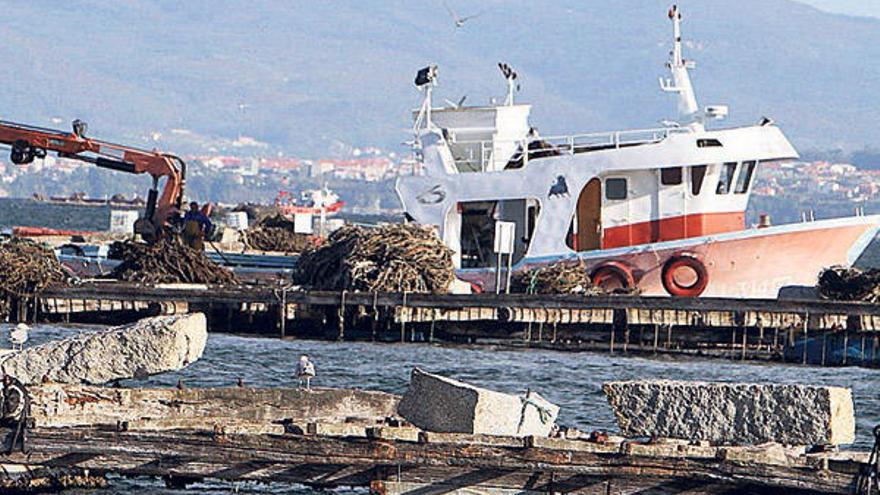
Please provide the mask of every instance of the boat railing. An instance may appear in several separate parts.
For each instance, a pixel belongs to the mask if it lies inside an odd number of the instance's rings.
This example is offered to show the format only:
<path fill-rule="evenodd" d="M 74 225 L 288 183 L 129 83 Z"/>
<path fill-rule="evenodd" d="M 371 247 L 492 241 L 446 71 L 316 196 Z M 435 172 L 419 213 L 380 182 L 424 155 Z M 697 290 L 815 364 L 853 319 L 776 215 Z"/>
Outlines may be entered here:
<path fill-rule="evenodd" d="M 528 164 L 530 159 L 577 154 L 586 152 L 657 143 L 662 141 L 671 135 L 691 132 L 690 128 L 678 127 L 632 130 L 547 137 L 531 136 L 517 140 L 505 140 L 453 141 L 456 150 L 453 154 L 456 167 L 461 172 L 482 172 L 499 169 L 491 166 L 497 156 L 502 156 L 505 165 L 514 165 L 508 168 L 521 168 Z"/>

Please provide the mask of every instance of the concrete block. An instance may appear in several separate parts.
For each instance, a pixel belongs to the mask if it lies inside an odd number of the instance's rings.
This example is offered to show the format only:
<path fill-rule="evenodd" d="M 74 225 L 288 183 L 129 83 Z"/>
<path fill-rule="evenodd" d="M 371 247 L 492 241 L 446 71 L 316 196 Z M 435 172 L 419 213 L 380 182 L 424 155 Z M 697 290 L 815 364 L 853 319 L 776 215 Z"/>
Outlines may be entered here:
<path fill-rule="evenodd" d="M 10 374 L 26 384 L 39 384 L 44 377 L 54 383 L 83 384 L 101 384 L 120 379 L 141 378 L 159 373 L 181 370 L 201 357 L 207 340 L 206 319 L 202 313 L 147 318 L 134 323 L 101 331 L 86 333 L 70 338 L 44 343 L 4 357 L 0 365 L 3 374 Z"/>
<path fill-rule="evenodd" d="M 403 418 L 424 430 L 434 432 L 496 435 L 517 437 L 534 436 L 548 436 L 559 412 L 559 407 L 545 400 L 538 394 L 533 392 L 524 397 L 492 391 L 441 376 L 414 369 L 411 376 L 411 383 L 397 410 Z"/>
<path fill-rule="evenodd" d="M 788 445 L 837 445 L 854 443 L 855 425 L 851 391 L 845 388 L 782 384 L 711 383 L 657 380 L 606 383 L 603 388 L 623 434 L 628 437 L 664 437 L 688 440 L 706 440 L 715 445 L 756 445 L 772 442 Z"/>
<path fill-rule="evenodd" d="M 361 418 L 364 423 L 378 421 L 395 414 L 400 397 L 382 392 L 339 389 L 250 388 L 246 387 L 209 388 L 114 388 L 78 385 L 49 384 L 29 388 L 32 399 L 32 416 L 39 427 L 60 427 L 84 425 L 115 425 L 120 422 L 159 418 L 169 422 L 176 421 L 189 422 L 192 426 L 210 429 L 214 423 L 225 424 L 233 422 L 264 423 L 285 422 L 298 424 L 304 432 L 308 422 L 343 422 L 353 418 Z"/>

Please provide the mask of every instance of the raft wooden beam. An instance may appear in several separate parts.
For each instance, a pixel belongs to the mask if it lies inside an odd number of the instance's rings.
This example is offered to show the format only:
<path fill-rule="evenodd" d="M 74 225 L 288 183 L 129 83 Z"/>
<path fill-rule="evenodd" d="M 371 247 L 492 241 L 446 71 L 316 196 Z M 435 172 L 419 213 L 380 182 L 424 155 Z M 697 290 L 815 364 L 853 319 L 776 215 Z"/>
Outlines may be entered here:
<path fill-rule="evenodd" d="M 691 446 L 683 442 L 675 444 L 643 444 L 624 441 L 595 443 L 584 440 L 543 439 L 531 438 L 495 442 L 457 437 L 447 442 L 442 435 L 401 435 L 410 441 L 393 440 L 391 433 L 363 438 L 289 434 L 231 434 L 214 431 L 114 431 L 107 428 L 82 427 L 78 428 L 35 428 L 30 435 L 30 453 L 0 456 L 1 462 L 88 469 L 89 473 L 163 477 L 180 483 L 208 479 L 300 483 L 316 487 L 371 487 L 375 493 L 422 493 L 427 485 L 440 490 L 466 489 L 482 493 L 533 492 L 617 493 L 633 488 L 659 493 L 680 493 L 702 487 L 748 488 L 789 493 L 852 493 L 855 479 L 867 455 L 848 453 L 806 454 L 770 448 Z"/>

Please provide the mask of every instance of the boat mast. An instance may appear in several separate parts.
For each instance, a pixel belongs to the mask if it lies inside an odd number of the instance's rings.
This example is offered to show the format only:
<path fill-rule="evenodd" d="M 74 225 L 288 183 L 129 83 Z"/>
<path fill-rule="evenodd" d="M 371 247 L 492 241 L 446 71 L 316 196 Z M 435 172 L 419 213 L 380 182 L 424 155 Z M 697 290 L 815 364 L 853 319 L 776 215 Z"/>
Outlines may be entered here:
<path fill-rule="evenodd" d="M 695 67 L 694 62 L 685 60 L 682 56 L 681 35 L 681 15 L 677 5 L 673 5 L 668 14 L 673 26 L 673 49 L 670 54 L 670 60 L 667 64 L 667 68 L 671 71 L 672 79 L 660 79 L 660 86 L 663 91 L 678 94 L 677 110 L 681 124 L 699 128 L 703 127 L 702 120 L 688 70 Z"/>
<path fill-rule="evenodd" d="M 418 71 L 414 83 L 419 90 L 424 92 L 424 97 L 417 117 L 413 127 L 414 139 L 414 143 L 420 148 L 421 141 L 420 136 L 422 128 L 430 130 L 433 126 L 431 119 L 433 86 L 435 86 L 437 77 L 437 65 L 431 65 Z"/>

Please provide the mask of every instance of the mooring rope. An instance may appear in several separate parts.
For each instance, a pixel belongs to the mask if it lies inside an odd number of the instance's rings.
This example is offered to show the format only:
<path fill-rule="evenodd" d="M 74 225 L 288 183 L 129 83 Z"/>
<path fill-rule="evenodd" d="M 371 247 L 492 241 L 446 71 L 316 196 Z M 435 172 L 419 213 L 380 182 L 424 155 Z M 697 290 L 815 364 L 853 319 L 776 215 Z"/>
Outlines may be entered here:
<path fill-rule="evenodd" d="M 856 480 L 856 493 L 859 495 L 871 495 L 880 494 L 880 425 L 874 427 L 873 433 L 875 440 L 867 465 L 862 466 Z"/>
<path fill-rule="evenodd" d="M 531 393 L 529 389 L 525 395 L 520 397 L 522 405 L 520 420 L 517 429 L 518 434 L 523 427 L 526 415 L 526 410 L 529 405 L 533 406 L 537 410 L 541 424 L 547 424 L 551 419 L 552 414 L 550 409 L 539 403 L 530 397 Z"/>

